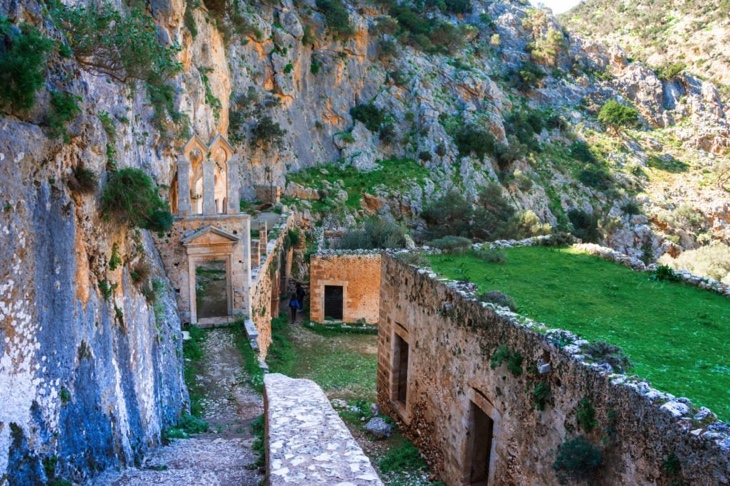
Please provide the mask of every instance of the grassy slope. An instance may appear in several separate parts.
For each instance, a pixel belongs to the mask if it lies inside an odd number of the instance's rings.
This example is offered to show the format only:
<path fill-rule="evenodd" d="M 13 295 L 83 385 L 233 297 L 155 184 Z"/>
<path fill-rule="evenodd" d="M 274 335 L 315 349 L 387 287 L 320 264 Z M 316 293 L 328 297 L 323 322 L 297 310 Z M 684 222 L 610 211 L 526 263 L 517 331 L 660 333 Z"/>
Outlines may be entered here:
<path fill-rule="evenodd" d="M 603 340 L 622 347 L 635 365 L 633 372 L 648 380 L 658 389 L 692 399 L 695 404 L 709 407 L 723 420 L 730 421 L 730 354 L 727 347 L 730 342 L 730 302 L 727 298 L 683 284 L 650 281 L 648 275 L 569 249 L 520 248 L 508 250 L 508 262 L 502 265 L 486 263 L 469 254 L 430 257 L 434 270 L 451 278 L 471 280 L 483 291 L 499 290 L 515 298 L 519 312 L 553 327 L 571 330 L 590 340 Z"/>
<path fill-rule="evenodd" d="M 404 192 L 410 185 L 422 185 L 431 172 L 413 159 L 392 159 L 378 162 L 382 169 L 366 172 L 362 172 L 350 166 L 342 166 L 334 163 L 310 168 L 288 175 L 288 181 L 297 183 L 309 188 L 323 189 L 325 180 L 331 184 L 342 179 L 344 185 L 344 190 L 349 194 L 345 205 L 351 209 L 360 209 L 363 193 L 374 195 L 379 187 L 389 194 Z M 314 207 L 324 211 L 337 206 L 329 197 L 315 203 L 321 207 Z"/>

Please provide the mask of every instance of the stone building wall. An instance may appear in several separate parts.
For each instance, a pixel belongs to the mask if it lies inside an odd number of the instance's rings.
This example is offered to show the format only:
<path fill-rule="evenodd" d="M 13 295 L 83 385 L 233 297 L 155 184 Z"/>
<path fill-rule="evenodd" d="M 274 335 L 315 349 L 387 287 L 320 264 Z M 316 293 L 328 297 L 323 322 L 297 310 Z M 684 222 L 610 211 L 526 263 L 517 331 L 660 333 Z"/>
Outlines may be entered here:
<path fill-rule="evenodd" d="M 234 315 L 243 313 L 245 306 L 245 301 L 248 290 L 246 284 L 248 280 L 248 266 L 245 261 L 245 245 L 248 240 L 244 234 L 250 230 L 250 217 L 246 214 L 221 215 L 192 217 L 182 219 L 176 218 L 173 228 L 162 237 L 158 237 L 156 242 L 162 257 L 166 272 L 172 283 L 176 293 L 179 315 L 183 322 L 190 322 L 190 299 L 196 297 L 186 291 L 189 287 L 191 277 L 188 266 L 188 256 L 186 247 L 180 242 L 195 232 L 208 226 L 212 226 L 241 239 L 239 243 L 235 245 L 235 250 L 231 257 L 231 263 L 232 307 Z"/>
<path fill-rule="evenodd" d="M 343 322 L 353 323 L 363 319 L 369 324 L 378 324 L 379 317 L 381 268 L 380 254 L 319 253 L 311 256 L 310 265 L 310 312 L 311 320 L 315 322 L 324 322 L 326 317 L 324 305 L 324 298 L 325 286 L 334 285 L 343 287 Z"/>
<path fill-rule="evenodd" d="M 271 342 L 271 319 L 278 316 L 279 308 L 278 302 L 280 291 L 281 254 L 285 249 L 285 244 L 287 237 L 287 233 L 294 223 L 294 217 L 290 214 L 285 214 L 278 225 L 271 229 L 268 235 L 273 235 L 266 245 L 266 254 L 262 251 L 258 266 L 252 260 L 252 278 L 250 295 L 251 307 L 251 313 L 249 317 L 252 322 L 253 326 L 246 326 L 255 328 L 255 340 L 257 344 L 262 358 L 266 357 L 267 349 Z"/>
<path fill-rule="evenodd" d="M 382 257 L 378 381 L 378 399 L 383 410 L 403 423 L 405 432 L 417 445 L 447 485 L 468 484 L 473 458 L 485 453 L 485 448 L 475 448 L 470 442 L 484 427 L 475 420 L 486 415 L 493 421 L 489 477 L 489 484 L 558 484 L 553 466 L 560 444 L 583 433 L 602 450 L 603 464 L 592 483 L 603 485 L 630 484 L 669 484 L 675 480 L 688 484 L 730 484 L 730 458 L 717 433 L 688 433 L 701 425 L 651 401 L 657 395 L 630 384 L 620 384 L 615 378 L 579 361 L 544 336 L 518 324 L 516 320 L 470 298 L 457 289 L 437 280 L 433 274 L 405 265 L 388 255 Z M 517 352 L 524 358 L 518 377 L 503 363 L 493 370 L 489 361 L 499 346 L 507 346 L 511 353 Z M 597 425 L 589 432 L 580 429 L 575 416 L 580 401 L 585 398 L 595 408 Z M 551 391 L 543 412 L 538 410 L 532 393 L 538 383 L 547 383 Z M 663 463 L 667 457 L 677 457 L 682 467 L 678 477 L 670 477 Z M 727 426 L 717 421 L 717 430 Z"/>

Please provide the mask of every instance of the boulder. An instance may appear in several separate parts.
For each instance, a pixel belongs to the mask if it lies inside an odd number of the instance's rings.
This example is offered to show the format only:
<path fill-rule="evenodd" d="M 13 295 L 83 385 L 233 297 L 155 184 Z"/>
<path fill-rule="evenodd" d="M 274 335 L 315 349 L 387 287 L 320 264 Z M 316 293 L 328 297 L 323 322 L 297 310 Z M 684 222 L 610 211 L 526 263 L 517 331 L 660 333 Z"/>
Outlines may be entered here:
<path fill-rule="evenodd" d="M 392 426 L 386 422 L 383 418 L 375 417 L 370 419 L 364 428 L 367 432 L 371 433 L 376 439 L 385 439 L 391 437 L 392 433 Z"/>

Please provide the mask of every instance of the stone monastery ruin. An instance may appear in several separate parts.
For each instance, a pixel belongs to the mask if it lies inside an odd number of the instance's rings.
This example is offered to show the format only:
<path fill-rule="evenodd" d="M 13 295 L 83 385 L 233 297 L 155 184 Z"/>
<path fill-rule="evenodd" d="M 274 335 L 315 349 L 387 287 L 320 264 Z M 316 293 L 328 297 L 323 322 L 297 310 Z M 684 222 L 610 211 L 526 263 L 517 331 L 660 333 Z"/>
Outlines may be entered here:
<path fill-rule="evenodd" d="M 561 20 L 535 0 L 124 0 L 2 0 L 0 4 L 0 486 L 309 485 L 506 486 L 579 485 L 730 486 L 730 98 L 729 1 L 587 0 Z M 582 26 L 585 35 L 565 29 L 561 23 Z"/>

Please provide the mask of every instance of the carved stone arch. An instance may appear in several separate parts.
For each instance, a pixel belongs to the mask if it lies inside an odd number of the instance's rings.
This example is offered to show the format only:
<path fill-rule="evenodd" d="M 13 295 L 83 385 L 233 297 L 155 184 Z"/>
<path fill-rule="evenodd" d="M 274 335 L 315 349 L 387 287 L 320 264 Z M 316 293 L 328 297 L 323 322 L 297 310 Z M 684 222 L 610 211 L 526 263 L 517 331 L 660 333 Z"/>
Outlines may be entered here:
<path fill-rule="evenodd" d="M 183 153 L 188 161 L 189 160 L 193 166 L 194 165 L 206 157 L 209 151 L 207 146 L 198 135 L 193 135 L 188 141 L 183 148 Z"/>
<path fill-rule="evenodd" d="M 208 145 L 208 150 L 212 157 L 218 162 L 222 162 L 226 163 L 234 154 L 234 150 L 225 137 L 221 135 L 217 135 L 211 142 L 209 146 Z M 223 160 L 219 160 L 216 156 L 220 151 L 224 155 Z"/>

